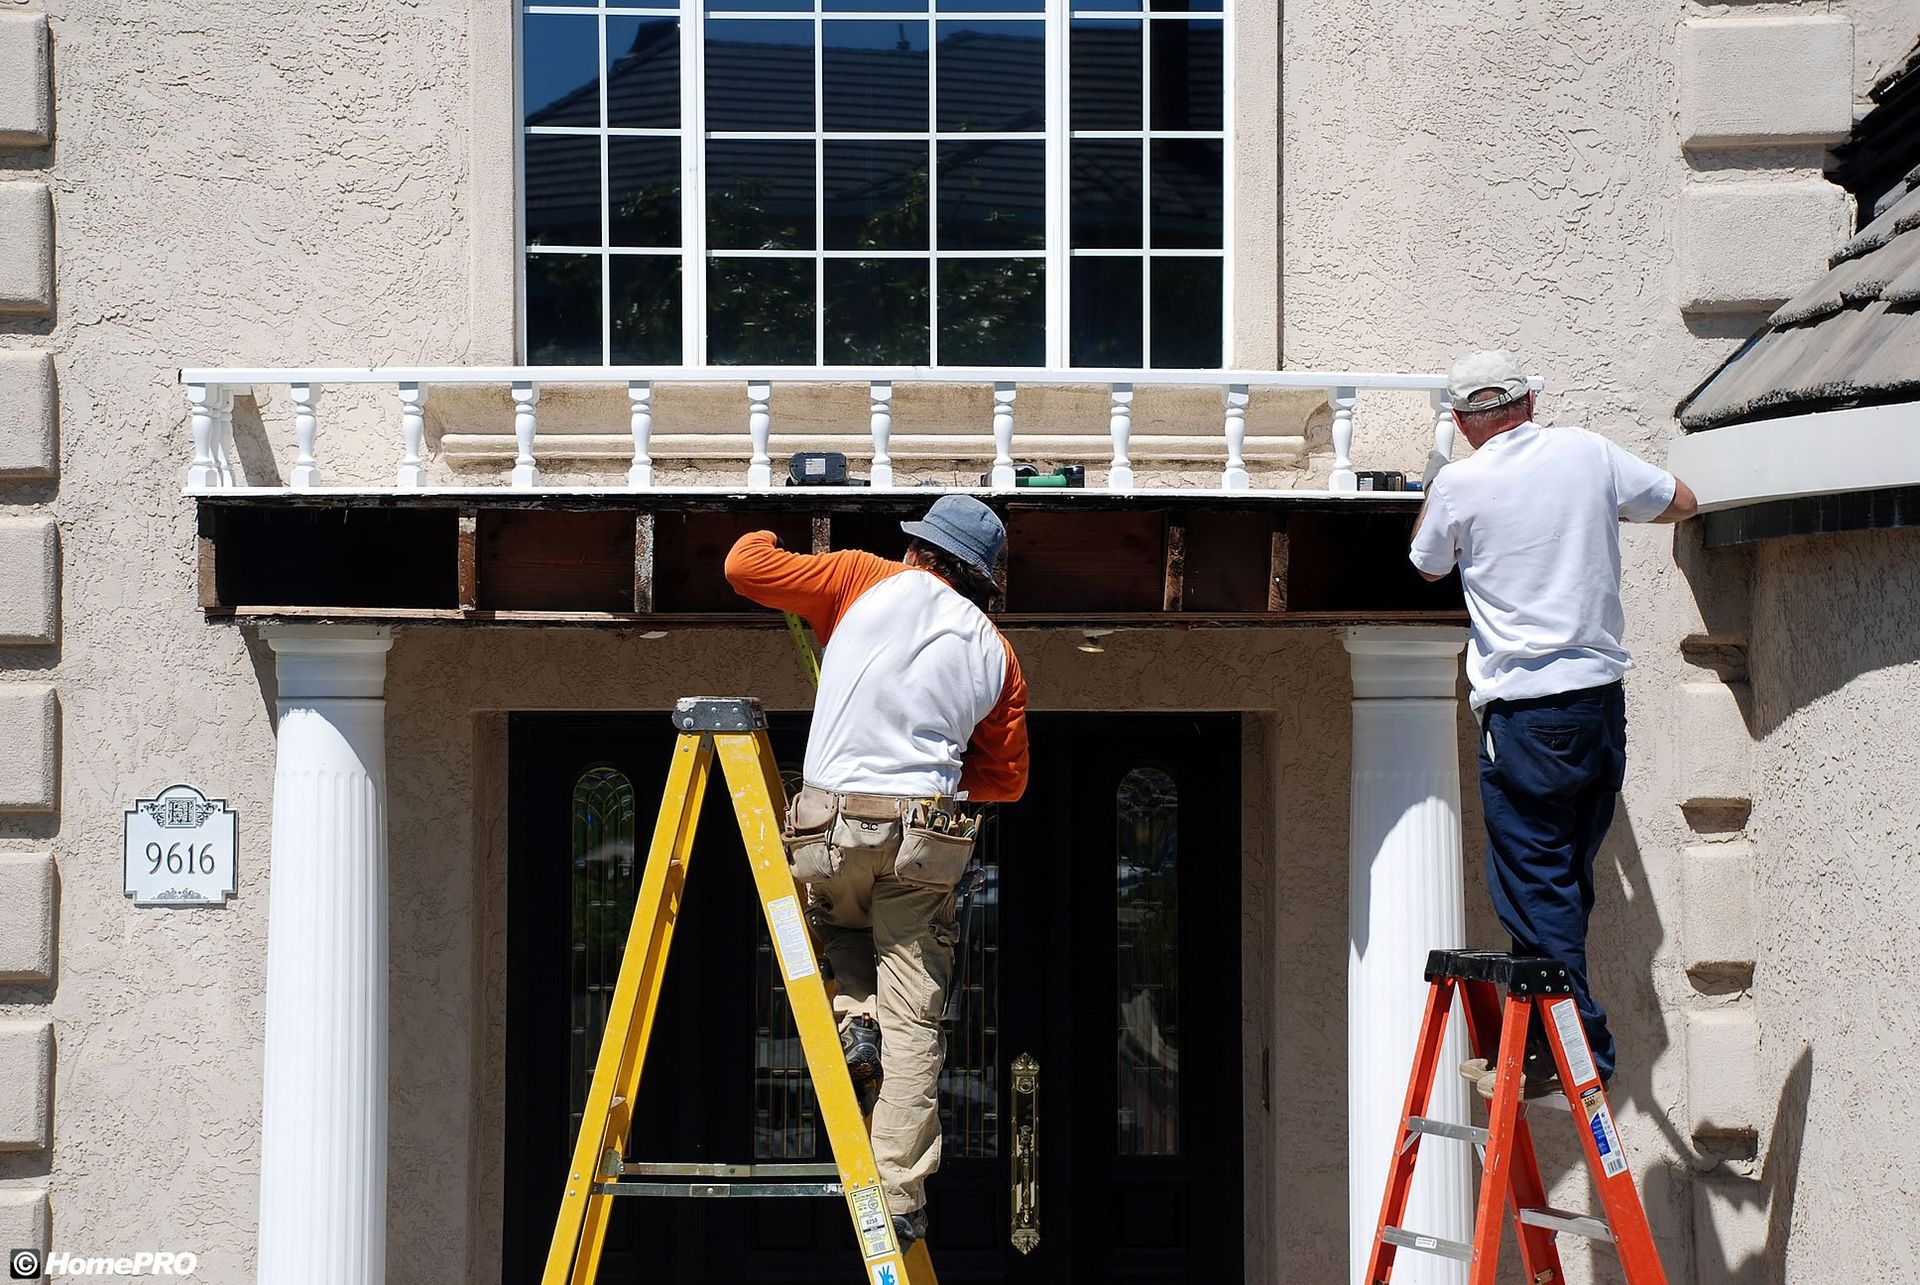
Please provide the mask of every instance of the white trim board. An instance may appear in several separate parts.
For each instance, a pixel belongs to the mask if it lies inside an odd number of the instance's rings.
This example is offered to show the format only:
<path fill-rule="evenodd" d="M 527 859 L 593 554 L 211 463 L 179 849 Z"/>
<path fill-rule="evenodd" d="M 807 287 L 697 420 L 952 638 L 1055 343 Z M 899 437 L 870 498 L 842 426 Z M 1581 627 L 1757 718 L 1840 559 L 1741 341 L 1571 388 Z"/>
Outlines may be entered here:
<path fill-rule="evenodd" d="M 1671 447 L 1667 468 L 1693 488 L 1703 513 L 1783 499 L 1920 484 L 1920 401 L 1775 418 L 1732 425 L 1685 435 Z"/>

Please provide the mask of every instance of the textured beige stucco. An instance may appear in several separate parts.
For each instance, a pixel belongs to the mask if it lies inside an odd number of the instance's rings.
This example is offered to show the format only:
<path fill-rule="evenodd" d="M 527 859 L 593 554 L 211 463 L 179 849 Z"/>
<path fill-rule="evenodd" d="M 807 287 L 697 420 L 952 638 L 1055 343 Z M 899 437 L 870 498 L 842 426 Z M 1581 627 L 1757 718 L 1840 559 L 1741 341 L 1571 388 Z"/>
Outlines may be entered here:
<path fill-rule="evenodd" d="M 1920 1139 L 1883 1105 L 1888 1086 L 1899 1083 L 1920 1051 L 1920 1015 L 1902 997 L 1920 975 L 1920 883 L 1913 867 L 1920 844 L 1920 767 L 1916 767 L 1914 707 L 1920 691 L 1920 534 L 1910 530 L 1789 540 L 1761 546 L 1755 562 L 1752 674 L 1757 777 L 1753 815 L 1760 915 L 1753 992 L 1761 1012 L 1761 1164 L 1744 1197 L 1766 1211 L 1765 1260 L 1787 1280 L 1901 1280 L 1913 1271 L 1904 1229 L 1920 1202 Z"/>
<path fill-rule="evenodd" d="M 510 361 L 512 327 L 511 132 L 510 5 L 50 0 L 59 147 L 10 160 L 13 182 L 51 187 L 57 313 L 9 320 L 0 350 L 51 352 L 61 374 L 61 484 L 6 482 L 14 516 L 54 515 L 65 562 L 58 647 L 31 649 L 0 679 L 0 698 L 59 682 L 59 814 L 0 812 L 0 851 L 53 853 L 60 869 L 58 983 L 0 983 L 0 1021 L 56 1024 L 54 1149 L 0 1156 L 0 1231 L 51 1192 L 62 1245 L 195 1249 L 206 1283 L 252 1280 L 273 737 L 271 659 L 239 629 L 204 623 L 195 605 L 193 513 L 179 494 L 189 443 L 178 365 Z M 1626 531 L 1633 752 L 1627 791 L 1600 866 L 1593 972 L 1621 1033 L 1620 1120 L 1674 1279 L 1736 1279 L 1789 1256 L 1797 1278 L 1899 1279 L 1897 1212 L 1920 1202 L 1914 1143 L 1887 1130 L 1888 1087 L 1920 1046 L 1909 1012 L 1846 1012 L 1888 976 L 1917 977 L 1910 718 L 1915 695 L 1912 537 L 1848 537 L 1762 550 L 1752 620 L 1755 849 L 1761 1153 L 1752 1175 L 1692 1176 L 1683 1030 L 1703 1002 L 1684 971 L 1682 848 L 1698 841 L 1678 809 L 1683 636 L 1708 630 L 1745 562 L 1719 555 L 1676 568 L 1670 531 Z M 1591 426 L 1656 459 L 1672 432 L 1671 405 L 1745 335 L 1745 321 L 1681 316 L 1676 241 L 1683 192 L 1727 176 L 1690 168 L 1680 148 L 1672 57 L 1684 9 L 1650 2 L 1289 4 L 1278 37 L 1242 43 L 1243 104 L 1279 96 L 1284 220 L 1276 233 L 1248 194 L 1235 247 L 1278 246 L 1236 262 L 1253 320 L 1284 296 L 1280 352 L 1289 367 L 1433 369 L 1466 346 L 1508 344 L 1549 380 L 1546 417 Z M 420 1285 L 485 1280 L 498 1255 L 501 709 L 657 707 L 694 679 L 751 684 L 777 706 L 801 701 L 800 679 L 778 634 L 637 637 L 534 630 L 474 634 L 403 630 L 392 658 L 393 1170 L 390 1279 Z M 1047 706 L 1247 709 L 1248 1279 L 1338 1280 L 1345 1264 L 1345 1079 L 1346 658 L 1330 633 L 1198 633 L 1112 639 L 1104 657 L 1083 656 L 1066 637 L 1021 637 L 1039 703 Z M 136 910 L 121 893 L 120 810 L 178 779 L 228 799 L 240 816 L 240 898 L 221 910 Z M 382 390 L 322 399 L 322 460 L 340 480 L 385 481 L 397 458 L 397 404 Z M 1429 438 L 1424 397 L 1363 397 L 1355 453 L 1362 466 L 1417 467 Z M 241 470 L 253 481 L 283 480 L 292 459 L 283 389 L 236 411 Z M 1857 67 L 1912 40 L 1910 0 L 1856 3 Z M 1469 935 L 1497 942 L 1478 873 L 1478 798 L 1466 777 Z M 1304 484 L 1326 471 L 1326 411 L 1302 407 L 1309 468 L 1268 477 Z M 1570 1140 L 1545 1150 L 1558 1203 L 1585 1199 Z M 430 432 L 459 431 L 462 400 L 434 393 Z M 1272 1044 L 1272 1111 L 1259 1111 L 1258 1048 Z M 1571 1275 L 1609 1280 L 1605 1255 L 1574 1249 Z M 1236 125 L 1236 147 L 1257 147 L 1265 116 Z M 12 421 L 0 423 L 0 469 L 14 459 Z"/>

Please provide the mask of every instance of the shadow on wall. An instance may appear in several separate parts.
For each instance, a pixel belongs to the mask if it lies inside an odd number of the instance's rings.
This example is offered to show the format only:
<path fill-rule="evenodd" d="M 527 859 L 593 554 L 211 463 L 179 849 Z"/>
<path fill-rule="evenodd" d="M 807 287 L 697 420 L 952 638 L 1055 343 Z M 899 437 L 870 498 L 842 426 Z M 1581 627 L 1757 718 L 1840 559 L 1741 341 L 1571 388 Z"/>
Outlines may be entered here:
<path fill-rule="evenodd" d="M 1746 648 L 1743 678 L 1750 676 L 1753 698 L 1741 705 L 1752 737 L 1763 740 L 1796 712 L 1873 671 L 1920 663 L 1920 636 L 1912 604 L 1920 599 L 1920 529 L 1838 533 L 1781 539 L 1750 546 L 1705 550 L 1701 523 L 1689 522 L 1676 532 L 1674 555 L 1707 624 L 1706 646 L 1721 638 Z"/>
<path fill-rule="evenodd" d="M 1786 1280 L 1787 1241 L 1791 1232 L 1813 1072 L 1813 1052 L 1804 1047 L 1784 1082 L 1765 1154 L 1756 1175 L 1701 1176 L 1709 1197 L 1718 1204 L 1732 1207 L 1717 1220 L 1701 1218 L 1696 1225 L 1695 1267 L 1701 1285 L 1778 1285 Z M 1752 1215 L 1764 1216 L 1766 1231 L 1761 1250 L 1736 1259 L 1716 1235 L 1719 1224 L 1746 1224 Z"/>

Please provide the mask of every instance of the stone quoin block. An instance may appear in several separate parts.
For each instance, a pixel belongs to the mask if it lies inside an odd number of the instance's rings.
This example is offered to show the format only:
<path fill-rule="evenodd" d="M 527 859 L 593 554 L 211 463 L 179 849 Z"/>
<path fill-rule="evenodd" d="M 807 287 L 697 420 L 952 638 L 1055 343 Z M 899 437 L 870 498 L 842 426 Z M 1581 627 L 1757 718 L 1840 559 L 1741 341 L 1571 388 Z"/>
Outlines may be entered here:
<path fill-rule="evenodd" d="M 0 645 L 48 644 L 56 641 L 58 613 L 58 543 L 53 519 L 38 517 L 21 519 L 0 518 Z"/>
<path fill-rule="evenodd" d="M 1700 682 L 1682 684 L 1677 731 L 1678 769 L 1682 805 L 1751 799 L 1753 743 L 1742 708 L 1748 685 L 1738 683 Z"/>
<path fill-rule="evenodd" d="M 0 313 L 34 315 L 45 315 L 53 309 L 53 219 L 50 192 L 44 183 L 25 181 L 0 181 L 0 228 L 5 229 L 8 252 L 0 257 Z"/>
<path fill-rule="evenodd" d="M 1730 1176 L 1699 1176 L 1692 1182 L 1695 1271 L 1691 1279 L 1698 1285 L 1754 1285 L 1759 1278 L 1753 1268 L 1764 1261 L 1769 1229 L 1768 1187 L 1758 1179 Z M 1669 1258 L 1667 1265 L 1670 1269 L 1677 1265 Z"/>
<path fill-rule="evenodd" d="M 1829 255 L 1843 243 L 1847 229 L 1848 199 L 1845 191 L 1817 179 L 1758 183 L 1701 183 L 1693 185 L 1682 198 L 1679 232 L 1679 292 L 1682 309 L 1695 312 L 1757 312 L 1771 309 L 1826 272 Z"/>
<path fill-rule="evenodd" d="M 59 711 L 54 688 L 48 684 L 0 683 L 0 746 L 8 747 L 8 753 L 0 756 L 0 812 L 48 812 L 58 804 L 58 745 Z"/>
<path fill-rule="evenodd" d="M 55 869 L 50 853 L 0 853 L 0 983 L 45 982 L 53 976 L 56 928 L 55 905 Z"/>
<path fill-rule="evenodd" d="M 0 146 L 20 148 L 45 146 L 52 138 L 53 116 L 50 88 L 49 35 L 44 13 L 0 13 Z"/>
<path fill-rule="evenodd" d="M 1689 1013 L 1687 1020 L 1687 1074 L 1690 1132 L 1697 1138 L 1749 1133 L 1757 1126 L 1759 1031 L 1751 1006 L 1734 1007 Z"/>
<path fill-rule="evenodd" d="M 54 1052 L 53 1031 L 51 1020 L 0 1022 L 0 1083 L 8 1087 L 0 1097 L 0 1151 L 38 1151 L 50 1147 L 51 1133 Z"/>
<path fill-rule="evenodd" d="M 1679 32 L 1678 80 L 1682 142 L 1693 147 L 1819 143 L 1845 139 L 1852 127 L 1853 27 L 1850 19 L 1826 15 L 1790 16 L 1764 15 L 1695 20 L 1683 23 Z"/>
<path fill-rule="evenodd" d="M 50 354 L 27 352 L 0 352 L 0 480 L 38 480 L 52 477 L 57 469 L 56 405 L 54 368 Z"/>
<path fill-rule="evenodd" d="M 1755 929 L 1755 873 L 1752 846 L 1744 842 L 1688 846 L 1683 853 L 1684 936 L 1681 944 L 1689 967 L 1736 965 L 1751 966 L 1756 956 Z"/>
<path fill-rule="evenodd" d="M 45 1190 L 32 1188 L 0 1188 L 0 1251 L 10 1251 L 14 1249 L 33 1249 L 45 1253 L 50 1247 L 50 1212 L 48 1195 Z"/>

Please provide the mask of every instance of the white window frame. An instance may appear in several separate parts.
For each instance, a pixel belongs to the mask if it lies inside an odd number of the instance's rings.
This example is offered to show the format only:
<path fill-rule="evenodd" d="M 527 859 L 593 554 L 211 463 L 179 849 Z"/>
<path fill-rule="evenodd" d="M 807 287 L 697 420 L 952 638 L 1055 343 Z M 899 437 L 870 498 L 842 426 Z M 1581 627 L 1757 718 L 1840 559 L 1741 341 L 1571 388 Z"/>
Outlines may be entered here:
<path fill-rule="evenodd" d="M 919 15 L 875 11 L 823 12 L 821 0 L 805 11 L 746 11 L 690 0 L 685 7 L 611 8 L 603 4 L 514 0 L 514 57 L 515 343 L 522 361 L 527 359 L 527 237 L 525 206 L 524 18 L 528 13 L 591 16 L 598 20 L 600 121 L 606 121 L 606 16 L 679 21 L 680 119 L 678 128 L 542 126 L 532 133 L 592 137 L 667 137 L 679 139 L 681 156 L 681 245 L 672 249 L 611 246 L 608 152 L 603 140 L 600 156 L 600 245 L 565 248 L 601 256 L 601 362 L 607 365 L 611 350 L 611 257 L 615 255 L 677 255 L 682 265 L 681 365 L 710 370 L 706 329 L 706 239 L 704 27 L 708 19 L 809 19 L 814 26 L 814 131 L 779 133 L 780 139 L 815 142 L 815 236 L 812 250 L 724 251 L 721 257 L 795 259 L 907 259 L 929 263 L 929 366 L 940 368 L 938 265 L 941 258 L 1037 258 L 1045 261 L 1045 369 L 1070 369 L 1070 260 L 1095 257 L 1131 258 L 1142 263 L 1142 367 L 1150 367 L 1152 355 L 1151 273 L 1155 258 L 1207 258 L 1221 261 L 1221 366 L 1226 366 L 1234 349 L 1235 245 L 1235 25 L 1231 0 L 1196 10 L 1120 9 L 1073 5 L 1070 0 L 1046 0 L 1042 11 L 929 13 L 927 140 L 936 158 L 940 141 L 1045 140 L 1045 245 L 1043 250 L 826 250 L 824 243 L 824 141 L 923 141 L 918 134 L 825 131 L 823 104 L 823 26 L 826 21 L 916 19 Z M 941 132 L 937 129 L 938 22 L 1045 21 L 1046 128 L 1041 133 Z M 1071 248 L 1070 146 L 1072 139 L 1133 139 L 1142 145 L 1142 248 Z M 1141 23 L 1141 131 L 1074 131 L 1070 117 L 1070 33 L 1075 20 Z M 1154 21 L 1218 21 L 1222 31 L 1222 129 L 1206 131 L 1156 131 L 1151 128 L 1152 28 Z M 1220 249 L 1152 248 L 1152 141 L 1181 139 L 1218 140 L 1222 146 L 1222 241 Z M 815 354 L 825 359 L 825 271 L 815 270 Z M 938 173 L 930 173 L 927 215 L 931 239 L 937 243 Z M 747 131 L 720 131 L 713 139 L 763 140 L 775 136 Z"/>

